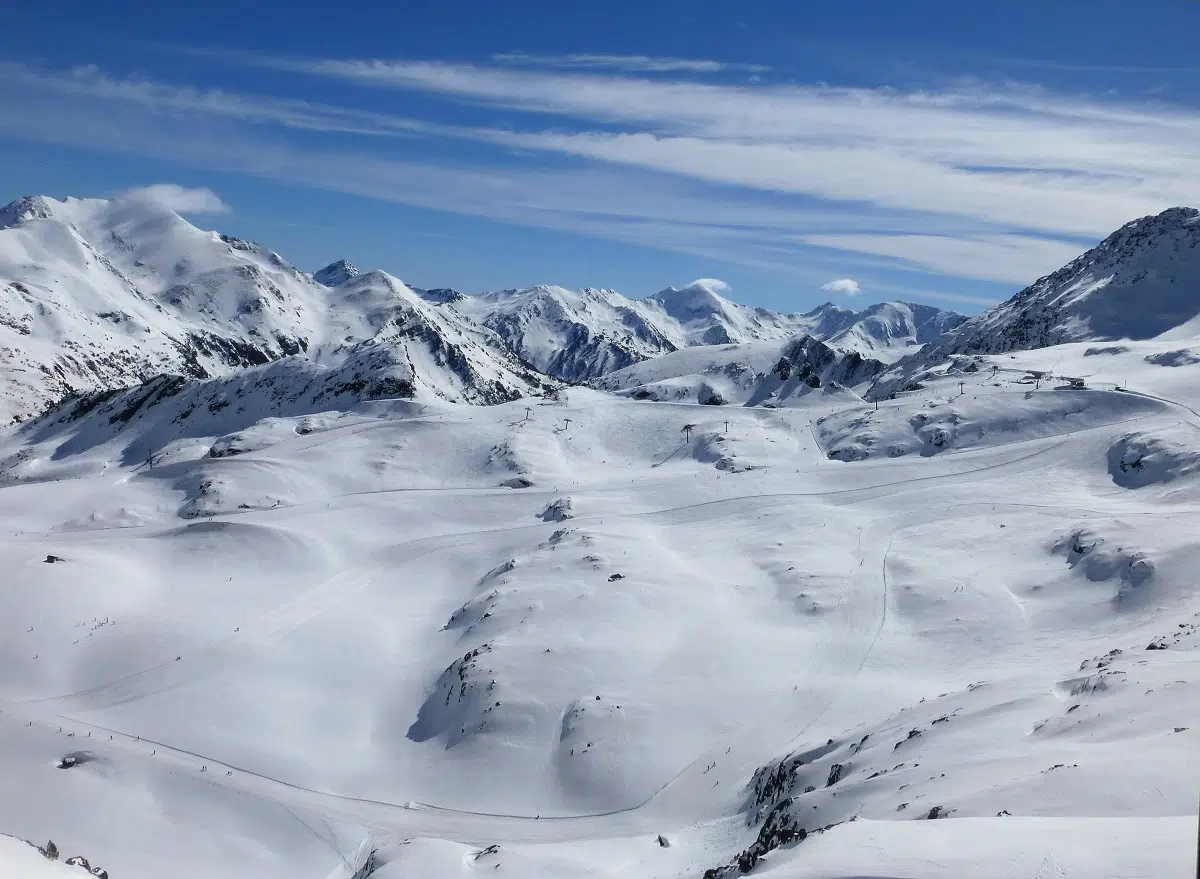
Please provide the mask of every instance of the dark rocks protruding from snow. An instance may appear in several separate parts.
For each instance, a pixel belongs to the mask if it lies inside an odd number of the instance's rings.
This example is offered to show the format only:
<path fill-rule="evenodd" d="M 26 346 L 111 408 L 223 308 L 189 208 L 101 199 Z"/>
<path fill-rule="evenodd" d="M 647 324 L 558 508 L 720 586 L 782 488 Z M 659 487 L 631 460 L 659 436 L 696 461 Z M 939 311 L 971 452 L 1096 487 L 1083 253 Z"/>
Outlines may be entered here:
<path fill-rule="evenodd" d="M 1115 484 L 1125 488 L 1136 489 L 1156 484 L 1165 484 L 1200 472 L 1200 453 L 1188 439 L 1188 435 L 1170 427 L 1158 433 L 1136 432 L 1119 437 L 1110 447 L 1107 456 L 1108 470 Z"/>
<path fill-rule="evenodd" d="M 733 858 L 729 864 L 707 870 L 703 875 L 704 879 L 723 879 L 740 874 L 749 874 L 764 855 L 782 846 L 804 842 L 809 834 L 807 830 L 799 825 L 795 816 L 791 814 L 792 798 L 786 798 L 778 803 L 766 817 L 755 841 L 746 849 Z"/>
<path fill-rule="evenodd" d="M 671 844 L 667 837 L 661 834 L 660 833 L 657 837 L 656 841 L 659 846 L 663 848 L 668 848 Z"/>
<path fill-rule="evenodd" d="M 81 868 L 91 875 L 97 877 L 97 879 L 109 879 L 109 875 L 107 871 L 100 867 L 91 865 L 86 857 L 76 855 L 68 858 L 63 863 L 68 866 L 75 866 Z M 57 859 L 57 847 L 54 856 L 52 860 Z M 50 855 L 43 850 L 43 854 L 50 858 Z M 48 846 L 54 844 L 49 842 Z"/>
<path fill-rule="evenodd" d="M 543 512 L 539 516 L 544 522 L 561 522 L 573 517 L 572 508 L 572 502 L 570 497 L 564 497 L 556 500 L 549 504 Z"/>

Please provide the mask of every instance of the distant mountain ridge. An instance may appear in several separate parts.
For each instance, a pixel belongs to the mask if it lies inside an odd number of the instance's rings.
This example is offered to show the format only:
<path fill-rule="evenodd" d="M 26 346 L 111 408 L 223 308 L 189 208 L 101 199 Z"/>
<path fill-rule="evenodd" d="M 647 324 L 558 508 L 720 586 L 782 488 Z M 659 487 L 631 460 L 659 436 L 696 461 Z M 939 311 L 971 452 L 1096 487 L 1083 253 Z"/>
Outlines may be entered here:
<path fill-rule="evenodd" d="M 571 382 L 585 381 L 678 350 L 694 346 L 736 344 L 760 340 L 782 340 L 804 335 L 877 359 L 896 360 L 915 345 L 927 343 L 967 319 L 959 314 L 927 306 L 896 302 L 878 304 L 857 312 L 828 302 L 805 314 L 784 314 L 734 303 L 720 294 L 725 286 L 718 281 L 700 280 L 681 288 L 673 287 L 644 299 L 631 299 L 613 290 L 589 288 L 579 290 L 542 286 L 461 297 L 453 307 L 494 330 L 528 362 L 549 375 Z"/>

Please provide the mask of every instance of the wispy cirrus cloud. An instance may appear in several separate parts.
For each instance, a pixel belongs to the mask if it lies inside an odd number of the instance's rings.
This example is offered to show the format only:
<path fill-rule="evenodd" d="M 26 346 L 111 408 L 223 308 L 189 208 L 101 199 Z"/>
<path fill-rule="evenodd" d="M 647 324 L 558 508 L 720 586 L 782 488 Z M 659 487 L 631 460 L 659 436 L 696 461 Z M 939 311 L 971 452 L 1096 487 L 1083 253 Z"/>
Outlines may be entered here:
<path fill-rule="evenodd" d="M 638 55 L 591 54 L 540 55 L 518 52 L 494 54 L 493 60 L 500 63 L 524 67 L 540 67 L 564 70 L 606 70 L 627 73 L 651 73 L 678 72 L 703 74 L 736 71 L 755 73 L 766 72 L 769 68 L 762 65 L 701 59 Z"/>
<path fill-rule="evenodd" d="M 0 62 L 0 82 L 6 83 L 11 100 L 16 101 L 27 95 L 52 93 L 63 97 L 102 101 L 141 107 L 149 111 L 221 118 L 253 124 L 265 123 L 301 130 L 377 136 L 411 136 L 436 131 L 438 127 L 416 119 L 301 100 L 243 95 L 220 89 L 204 89 L 160 82 L 138 77 L 115 78 L 93 65 L 78 66 L 68 71 L 53 71 L 14 62 Z"/>
<path fill-rule="evenodd" d="M 816 287 L 852 253 L 857 267 L 1020 283 L 1056 268 L 1094 239 L 1134 217 L 1200 197 L 1200 112 L 1195 108 L 1064 95 L 1027 85 L 963 82 L 938 91 L 724 83 L 687 78 L 703 70 L 673 69 L 666 78 L 594 59 L 625 56 L 581 56 L 564 64 L 525 60 L 489 65 L 420 61 L 275 58 L 225 55 L 228 60 L 365 87 L 376 107 L 408 93 L 461 106 L 457 125 L 404 114 L 110 76 L 92 67 L 63 72 L 0 63 L 0 126 L 17 134 L 133 152 L 168 151 L 202 167 L 216 167 L 533 226 L 557 228 L 806 275 Z M 430 140 L 470 143 L 471 162 L 431 159 Z M 337 147 L 296 143 L 305 131 L 343 136 Z"/>
<path fill-rule="evenodd" d="M 1200 191 L 1200 113 L 1192 107 L 1123 103 L 1057 94 L 1028 85 L 967 83 L 939 92 L 817 86 L 735 85 L 495 68 L 437 62 L 324 59 L 304 62 L 262 58 L 250 62 L 368 86 L 434 94 L 458 101 L 561 118 L 569 130 L 523 128 L 489 134 L 498 143 L 695 177 L 710 182 L 840 201 L 859 201 L 889 209 L 925 211 L 1069 235 L 1100 235 L 1129 218 L 1162 209 Z"/>
<path fill-rule="evenodd" d="M 867 253 L 921 265 L 933 272 L 952 276 L 977 278 L 1009 283 L 1028 283 L 1034 279 L 1028 274 L 1028 265 L 1031 261 L 1041 265 L 1058 267 L 1065 264 L 1079 254 L 1079 246 L 1057 240 L 1010 234 L 966 235 L 864 234 L 816 234 L 802 236 L 805 242 L 812 245 L 857 253 Z"/>

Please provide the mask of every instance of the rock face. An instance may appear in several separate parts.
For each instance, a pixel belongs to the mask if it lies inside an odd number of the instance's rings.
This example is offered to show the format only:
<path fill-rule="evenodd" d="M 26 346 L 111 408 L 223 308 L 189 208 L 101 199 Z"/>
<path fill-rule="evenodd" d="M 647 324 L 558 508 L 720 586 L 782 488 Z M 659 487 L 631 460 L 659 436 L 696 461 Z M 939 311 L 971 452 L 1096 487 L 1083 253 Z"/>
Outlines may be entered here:
<path fill-rule="evenodd" d="M 539 516 L 544 522 L 558 522 L 573 518 L 572 505 L 572 500 L 568 497 L 563 497 L 556 500 L 549 504 L 543 512 Z"/>

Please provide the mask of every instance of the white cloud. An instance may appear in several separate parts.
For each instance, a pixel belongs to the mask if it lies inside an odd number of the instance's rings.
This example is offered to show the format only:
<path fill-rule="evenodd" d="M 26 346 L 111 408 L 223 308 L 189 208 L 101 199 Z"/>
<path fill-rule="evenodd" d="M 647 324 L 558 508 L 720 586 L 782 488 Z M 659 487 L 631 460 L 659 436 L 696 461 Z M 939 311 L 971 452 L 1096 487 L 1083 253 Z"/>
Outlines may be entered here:
<path fill-rule="evenodd" d="M 856 296 L 861 293 L 860 283 L 857 280 L 849 278 L 843 278 L 827 282 L 822 285 L 821 289 L 827 292 L 841 295 Z"/>
<path fill-rule="evenodd" d="M 770 69 L 762 65 L 724 62 L 705 59 L 689 59 L 657 56 L 596 54 L 538 55 L 517 52 L 493 55 L 493 60 L 502 63 L 527 67 L 541 67 L 559 69 L 611 70 L 623 72 L 668 72 L 713 73 L 732 70 L 755 72 L 763 72 Z"/>
<path fill-rule="evenodd" d="M 120 198 L 131 201 L 147 202 L 178 213 L 225 213 L 231 210 L 214 191 L 206 188 L 189 188 L 169 183 L 162 183 L 126 190 L 119 194 Z"/>

